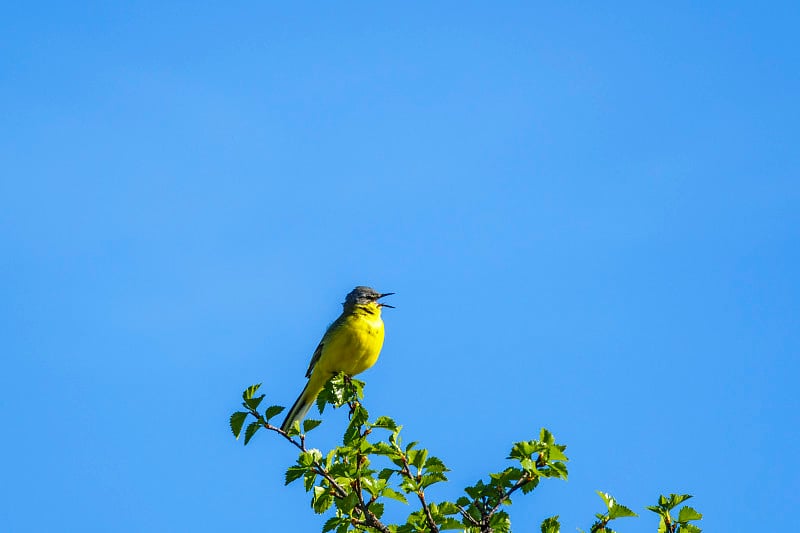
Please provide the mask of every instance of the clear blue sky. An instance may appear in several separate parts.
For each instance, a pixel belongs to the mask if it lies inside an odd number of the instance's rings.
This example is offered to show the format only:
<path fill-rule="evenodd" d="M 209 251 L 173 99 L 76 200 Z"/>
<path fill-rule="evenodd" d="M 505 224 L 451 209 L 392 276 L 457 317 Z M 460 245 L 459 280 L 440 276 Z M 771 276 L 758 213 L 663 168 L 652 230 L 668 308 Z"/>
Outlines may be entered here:
<path fill-rule="evenodd" d="M 295 455 L 285 444 L 259 434 L 246 449 L 232 439 L 226 423 L 245 385 L 262 381 L 270 401 L 289 405 L 301 388 L 308 359 L 347 291 L 359 283 L 398 293 L 386 314 L 387 340 L 379 364 L 365 375 L 369 411 L 393 416 L 452 468 L 452 484 L 431 492 L 432 499 L 451 498 L 486 472 L 503 468 L 510 444 L 548 427 L 569 448 L 570 480 L 545 484 L 511 508 L 515 532 L 535 531 L 543 517 L 560 513 L 565 532 L 588 527 L 602 503 L 593 491 L 606 490 L 640 512 L 662 492 L 691 492 L 707 531 L 784 531 L 797 520 L 800 497 L 798 354 L 800 350 L 800 41 L 797 3 L 680 2 L 662 6 L 459 2 L 280 6 L 142 3 L 46 3 L 5 5 L 0 22 L 0 333 L 3 345 L 0 528 L 4 531 L 228 531 L 261 525 L 263 531 L 318 531 L 325 519 L 312 514 L 301 486 L 282 487 L 283 472 Z M 313 445 L 334 444 L 344 419 L 339 412 L 324 423 Z M 623 532 L 655 531 L 653 515 L 618 524 Z"/>

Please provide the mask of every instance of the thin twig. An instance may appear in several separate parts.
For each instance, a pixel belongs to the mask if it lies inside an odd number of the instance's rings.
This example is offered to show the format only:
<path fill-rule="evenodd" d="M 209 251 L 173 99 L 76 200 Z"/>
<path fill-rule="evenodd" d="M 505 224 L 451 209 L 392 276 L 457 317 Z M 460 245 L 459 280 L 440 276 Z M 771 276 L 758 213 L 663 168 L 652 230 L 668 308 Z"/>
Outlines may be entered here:
<path fill-rule="evenodd" d="M 519 480 L 507 491 L 503 493 L 497 503 L 489 512 L 486 516 L 489 518 L 497 511 L 504 501 L 508 499 L 512 493 L 519 489 L 525 484 L 531 480 L 527 473 L 523 473 Z"/>
<path fill-rule="evenodd" d="M 415 491 L 425 513 L 429 528 L 431 529 L 431 533 L 439 533 L 438 527 L 432 516 L 429 506 L 426 502 L 423 489 L 420 488 Z M 399 446 L 395 445 L 396 450 L 400 453 L 400 457 L 403 463 L 403 468 L 400 473 L 409 479 L 414 480 L 414 476 L 410 471 L 410 466 L 404 453 L 400 450 Z"/>
<path fill-rule="evenodd" d="M 479 526 L 479 522 L 474 519 L 468 512 L 459 505 L 455 504 L 456 507 L 465 519 L 469 521 L 472 525 Z"/>
<path fill-rule="evenodd" d="M 382 533 L 391 533 L 388 527 L 383 524 L 373 512 L 369 509 L 367 504 L 363 501 L 363 497 L 359 488 L 357 492 L 359 503 L 357 506 L 365 518 L 363 521 L 357 520 L 356 523 L 376 529 Z M 299 443 L 279 427 L 269 424 L 260 413 L 246 405 L 249 411 L 265 429 L 276 432 L 296 447 L 303 452 L 308 452 L 305 446 L 305 437 L 301 435 Z M 342 499 L 347 496 L 347 491 L 340 485 L 336 481 L 318 461 L 314 460 L 313 465 L 315 473 L 326 479 L 335 492 L 335 497 Z M 360 488 L 360 482 L 357 481 Z"/>

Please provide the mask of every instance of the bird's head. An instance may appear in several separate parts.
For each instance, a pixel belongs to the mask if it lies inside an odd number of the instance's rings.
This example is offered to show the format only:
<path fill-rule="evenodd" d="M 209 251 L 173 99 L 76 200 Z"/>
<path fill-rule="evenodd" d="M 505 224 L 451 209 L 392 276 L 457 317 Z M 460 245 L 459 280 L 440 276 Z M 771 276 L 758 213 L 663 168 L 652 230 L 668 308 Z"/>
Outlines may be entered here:
<path fill-rule="evenodd" d="M 351 307 L 357 305 L 375 304 L 379 307 L 386 307 L 393 308 L 393 306 L 383 303 L 379 303 L 378 300 L 384 297 L 394 294 L 395 293 L 380 293 L 370 287 L 362 286 L 357 286 L 347 295 L 344 304 L 345 307 Z"/>

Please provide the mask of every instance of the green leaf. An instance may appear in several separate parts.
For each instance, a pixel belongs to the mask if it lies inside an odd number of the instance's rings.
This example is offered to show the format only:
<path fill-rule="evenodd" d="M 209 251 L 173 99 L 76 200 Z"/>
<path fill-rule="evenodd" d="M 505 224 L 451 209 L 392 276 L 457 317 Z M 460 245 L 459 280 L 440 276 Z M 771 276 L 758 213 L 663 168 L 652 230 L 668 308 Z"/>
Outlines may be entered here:
<path fill-rule="evenodd" d="M 333 504 L 333 498 L 328 488 L 320 486 L 315 486 L 312 501 L 312 507 L 317 514 L 323 513 Z"/>
<path fill-rule="evenodd" d="M 702 532 L 701 528 L 697 527 L 696 525 L 690 524 L 685 524 L 680 527 L 680 532 L 683 533 L 700 533 Z"/>
<path fill-rule="evenodd" d="M 248 398 L 244 400 L 246 405 L 250 408 L 254 410 L 256 410 L 261 402 L 262 402 L 265 396 L 265 394 L 263 394 L 258 397 L 256 397 Z"/>
<path fill-rule="evenodd" d="M 668 497 L 660 494 L 659 499 L 658 506 L 663 509 L 670 510 L 672 509 L 682 502 L 688 499 L 692 498 L 692 496 L 687 494 L 680 495 L 680 494 L 671 493 Z"/>
<path fill-rule="evenodd" d="M 320 420 L 311 419 L 307 419 L 303 421 L 303 433 L 306 433 L 312 430 L 321 424 L 323 422 Z"/>
<path fill-rule="evenodd" d="M 459 514 L 460 512 L 457 507 L 453 502 L 445 501 L 438 504 L 439 512 L 443 515 L 450 515 Z"/>
<path fill-rule="evenodd" d="M 523 494 L 527 494 L 534 490 L 538 485 L 539 483 L 539 479 L 540 478 L 536 477 L 530 481 L 526 483 L 521 487 Z"/>
<path fill-rule="evenodd" d="M 304 481 L 304 488 L 306 492 L 311 491 L 315 484 L 317 479 L 317 473 L 312 469 L 308 469 L 305 473 L 303 477 Z"/>
<path fill-rule="evenodd" d="M 373 514 L 375 514 L 377 518 L 381 518 L 384 512 L 384 503 L 374 502 L 369 506 L 369 510 L 373 512 Z"/>
<path fill-rule="evenodd" d="M 464 528 L 463 524 L 459 520 L 449 517 L 445 517 L 441 522 L 439 526 L 439 530 L 463 530 Z"/>
<path fill-rule="evenodd" d="M 319 462 L 322 458 L 322 454 L 320 450 L 316 449 L 310 449 L 300 453 L 297 460 L 298 464 L 304 466 L 312 466 Z"/>
<path fill-rule="evenodd" d="M 329 531 L 332 531 L 343 524 L 346 528 L 349 524 L 349 522 L 346 518 L 335 516 L 328 519 L 323 526 L 322 533 L 325 533 Z"/>
<path fill-rule="evenodd" d="M 626 517 L 634 517 L 639 516 L 629 508 L 619 504 L 615 504 L 609 511 L 608 515 L 610 519 L 614 519 Z"/>
<path fill-rule="evenodd" d="M 449 470 L 444 464 L 441 459 L 435 456 L 431 456 L 427 458 L 424 464 L 424 468 L 429 472 L 434 473 L 439 473 L 448 472 Z"/>
<path fill-rule="evenodd" d="M 420 480 L 420 487 L 424 489 L 436 483 L 442 482 L 448 480 L 444 474 L 439 473 L 423 474 Z"/>
<path fill-rule="evenodd" d="M 245 420 L 249 413 L 245 412 L 236 412 L 231 415 L 229 422 L 230 427 L 236 439 L 238 440 Z"/>
<path fill-rule="evenodd" d="M 342 498 L 335 499 L 336 508 L 347 514 L 350 514 L 353 510 L 358 502 L 357 495 L 355 492 L 349 492 L 346 497 Z"/>
<path fill-rule="evenodd" d="M 493 532 L 498 533 L 509 533 L 511 525 L 509 516 L 505 511 L 496 512 L 491 518 L 489 522 Z"/>
<path fill-rule="evenodd" d="M 419 469 L 423 466 L 427 458 L 428 450 L 423 448 L 418 450 L 411 450 L 408 452 L 409 462 L 414 466 Z"/>
<path fill-rule="evenodd" d="M 568 461 L 567 456 L 563 452 L 559 445 L 551 445 L 548 449 L 548 459 L 552 461 Z"/>
<path fill-rule="evenodd" d="M 396 470 L 387 468 L 384 468 L 379 472 L 378 477 L 380 479 L 387 480 L 393 475 L 398 472 Z"/>
<path fill-rule="evenodd" d="M 613 496 L 607 493 L 605 493 L 601 491 L 596 491 L 596 492 L 601 498 L 604 502 L 608 510 L 609 509 L 610 510 L 613 506 L 615 502 Z"/>
<path fill-rule="evenodd" d="M 371 424 L 372 427 L 381 428 L 392 430 L 396 430 L 398 426 L 395 421 L 391 418 L 387 416 L 381 416 L 376 419 L 374 423 Z"/>
<path fill-rule="evenodd" d="M 394 456 L 397 454 L 396 450 L 389 444 L 383 441 L 379 441 L 372 445 L 371 453 L 379 455 Z"/>
<path fill-rule="evenodd" d="M 287 485 L 303 476 L 308 470 L 308 467 L 297 465 L 293 465 L 286 471 L 285 478 L 285 485 Z"/>
<path fill-rule="evenodd" d="M 679 522 L 685 522 L 695 520 L 701 520 L 703 515 L 691 507 L 685 506 L 680 509 L 678 519 Z"/>
<path fill-rule="evenodd" d="M 361 428 L 368 418 L 368 412 L 361 406 L 359 405 L 355 407 L 352 417 L 344 434 L 343 439 L 343 445 L 351 445 L 360 435 Z"/>
<path fill-rule="evenodd" d="M 324 413 L 325 406 L 333 402 L 330 390 L 324 387 L 322 391 L 318 395 L 315 402 L 319 413 L 322 414 Z"/>
<path fill-rule="evenodd" d="M 408 503 L 407 498 L 401 493 L 396 491 L 390 487 L 386 487 L 383 491 L 382 495 L 388 498 L 396 500 L 406 504 Z"/>
<path fill-rule="evenodd" d="M 254 394 L 257 392 L 261 385 L 261 383 L 260 383 L 249 386 L 245 391 L 244 391 L 242 396 L 245 401 L 249 399 L 253 398 Z"/>
<path fill-rule="evenodd" d="M 285 408 L 282 406 L 274 405 L 267 408 L 264 417 L 268 420 L 281 413 Z"/>
<path fill-rule="evenodd" d="M 291 437 L 295 436 L 300 435 L 301 432 L 300 427 L 300 422 L 296 420 L 295 420 L 290 427 L 286 430 L 286 434 Z"/>
<path fill-rule="evenodd" d="M 560 524 L 558 518 L 560 517 L 556 514 L 555 516 L 547 518 L 542 522 L 541 527 L 541 533 L 560 533 Z"/>
<path fill-rule="evenodd" d="M 550 469 L 539 470 L 541 476 L 548 477 L 555 477 L 560 478 L 566 480 L 568 476 L 567 468 L 565 464 L 560 462 L 553 462 L 548 465 Z"/>
<path fill-rule="evenodd" d="M 261 426 L 259 422 L 255 420 L 255 422 L 250 423 L 247 427 L 245 431 L 244 445 L 247 445 L 251 439 L 255 434 Z"/>
<path fill-rule="evenodd" d="M 686 494 L 681 495 L 679 494 L 670 494 L 669 501 L 669 509 L 673 508 L 682 502 L 691 498 L 692 498 L 692 495 Z"/>

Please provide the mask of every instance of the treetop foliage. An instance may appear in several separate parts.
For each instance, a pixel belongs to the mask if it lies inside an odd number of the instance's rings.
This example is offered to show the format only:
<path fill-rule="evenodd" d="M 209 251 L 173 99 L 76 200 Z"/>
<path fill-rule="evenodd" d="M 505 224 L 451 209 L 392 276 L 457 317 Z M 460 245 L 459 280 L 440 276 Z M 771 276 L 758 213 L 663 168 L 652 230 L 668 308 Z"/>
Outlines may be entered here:
<path fill-rule="evenodd" d="M 537 439 L 513 443 L 507 459 L 512 463 L 502 471 L 494 473 L 463 489 L 464 494 L 453 501 L 431 502 L 426 495 L 426 488 L 446 482 L 448 469 L 442 459 L 432 455 L 416 441 L 404 444 L 401 426 L 388 416 L 380 416 L 371 421 L 362 401 L 364 397 L 364 382 L 339 374 L 328 381 L 315 402 L 321 415 L 328 405 L 334 408 L 349 407 L 350 418 L 342 436 L 342 444 L 325 453 L 306 444 L 308 434 L 321 424 L 321 420 L 309 419 L 295 423 L 285 432 L 270 421 L 285 409 L 276 405 L 259 410 L 265 395 L 256 395 L 262 384 L 251 385 L 242 394 L 242 410 L 230 415 L 230 427 L 237 440 L 244 434 L 245 446 L 262 429 L 272 432 L 298 449 L 298 459 L 285 473 L 285 485 L 302 479 L 304 490 L 310 494 L 313 512 L 329 516 L 322 526 L 322 532 L 364 531 L 386 533 L 434 533 L 447 530 L 459 530 L 468 533 L 507 533 L 511 531 L 511 521 L 507 510 L 513 496 L 531 494 L 543 479 L 568 479 L 566 445 L 558 444 L 552 433 L 542 427 Z M 675 509 L 691 495 L 660 496 L 656 505 L 646 508 L 659 516 L 657 533 L 700 533 L 701 529 L 692 522 L 702 519 L 701 514 L 689 506 L 682 506 L 674 517 Z M 620 504 L 610 494 L 598 491 L 607 511 L 598 514 L 588 533 L 614 533 L 608 524 L 617 519 L 638 516 L 631 509 Z M 403 523 L 384 523 L 386 504 L 406 505 L 414 508 Z M 561 533 L 558 515 L 543 520 L 541 533 Z"/>

